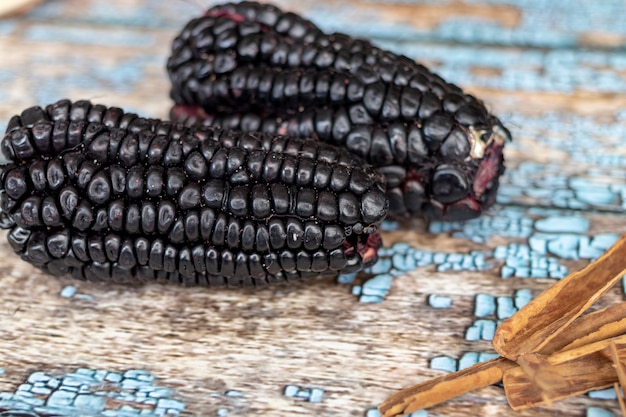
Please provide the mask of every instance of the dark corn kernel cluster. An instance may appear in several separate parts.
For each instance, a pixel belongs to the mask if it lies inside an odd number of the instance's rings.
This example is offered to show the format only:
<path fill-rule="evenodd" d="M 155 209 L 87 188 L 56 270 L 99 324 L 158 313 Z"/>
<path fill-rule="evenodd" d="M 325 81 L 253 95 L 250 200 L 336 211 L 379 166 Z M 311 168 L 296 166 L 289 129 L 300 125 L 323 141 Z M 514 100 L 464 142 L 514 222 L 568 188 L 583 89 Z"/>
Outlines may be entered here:
<path fill-rule="evenodd" d="M 173 43 L 171 56 L 167 66 L 172 83 L 171 95 L 176 104 L 171 113 L 172 119 L 192 125 L 198 123 L 245 131 L 259 131 L 304 138 L 314 138 L 342 146 L 375 166 L 385 177 L 391 214 L 400 217 L 425 214 L 430 217 L 453 220 L 476 217 L 494 201 L 503 165 L 502 147 L 511 136 L 497 118 L 489 114 L 483 103 L 410 59 L 378 48 L 364 40 L 355 39 L 341 33 L 323 34 L 313 23 L 294 14 L 284 12 L 274 6 L 247 1 L 214 6 L 204 15 L 189 22 Z"/>
<path fill-rule="evenodd" d="M 344 149 L 317 142 L 263 134 L 240 133 L 205 127 L 192 129 L 154 119 L 144 119 L 117 108 L 63 100 L 45 108 L 33 107 L 12 118 L 0 146 L 3 161 L 0 171 L 0 207 L 11 247 L 25 260 L 54 275 L 70 274 L 79 279 L 125 282 L 169 282 L 207 286 L 251 286 L 352 272 L 375 262 L 380 240 L 377 229 L 388 209 L 382 177 L 359 158 Z"/>

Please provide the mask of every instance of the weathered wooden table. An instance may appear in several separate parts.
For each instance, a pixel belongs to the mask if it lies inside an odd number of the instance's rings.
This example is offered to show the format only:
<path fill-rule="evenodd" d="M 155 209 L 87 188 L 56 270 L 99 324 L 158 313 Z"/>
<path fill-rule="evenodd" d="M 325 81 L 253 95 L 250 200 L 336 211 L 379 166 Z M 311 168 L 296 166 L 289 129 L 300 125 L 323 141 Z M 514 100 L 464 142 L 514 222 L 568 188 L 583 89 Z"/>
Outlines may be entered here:
<path fill-rule="evenodd" d="M 157 286 L 139 287 L 107 286 L 48 277 L 16 258 L 3 237 L 0 250 L 0 410 L 32 410 L 47 416 L 150 416 L 173 415 L 216 416 L 376 416 L 375 406 L 396 390 L 492 356 L 490 341 L 495 325 L 543 289 L 601 254 L 626 228 L 626 43 L 625 4 L 621 1 L 587 2 L 583 0 L 540 2 L 530 0 L 388 1 L 282 0 L 276 4 L 304 14 L 324 28 L 372 38 L 377 44 L 417 59 L 483 99 L 511 127 L 515 140 L 506 148 L 507 169 L 497 205 L 483 218 L 463 223 L 414 222 L 410 224 L 389 224 L 380 263 L 367 273 L 342 278 L 343 284 L 328 280 L 258 290 L 222 291 Z M 146 116 L 166 117 L 170 104 L 164 64 L 171 40 L 187 19 L 202 12 L 206 1 L 108 0 L 48 0 L 28 14 L 0 21 L 0 124 L 5 124 L 12 114 L 34 104 L 44 105 L 61 98 L 87 99 L 132 110 Z M 607 416 L 619 409 L 610 390 L 559 402 L 550 408 L 515 413 L 508 408 L 501 387 L 489 387 L 414 416 L 518 415 L 523 416 Z M 604 305 L 624 299 L 621 285 L 601 300 Z"/>

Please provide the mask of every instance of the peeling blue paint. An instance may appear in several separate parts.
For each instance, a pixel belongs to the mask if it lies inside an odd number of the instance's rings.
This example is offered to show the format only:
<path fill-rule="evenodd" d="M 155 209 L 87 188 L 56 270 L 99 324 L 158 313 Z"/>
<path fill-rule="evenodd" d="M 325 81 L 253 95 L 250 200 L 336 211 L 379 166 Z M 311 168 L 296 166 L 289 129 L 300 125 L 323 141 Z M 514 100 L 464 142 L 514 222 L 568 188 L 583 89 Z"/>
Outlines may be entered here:
<path fill-rule="evenodd" d="M 122 374 L 103 370 L 80 368 L 66 375 L 55 376 L 42 372 L 34 372 L 27 377 L 27 382 L 19 386 L 14 393 L 6 392 L 0 393 L 0 411 L 21 410 L 31 411 L 40 415 L 53 415 L 61 417 L 83 416 L 100 417 L 121 417 L 141 415 L 149 417 L 170 416 L 178 416 L 186 407 L 184 402 L 171 398 L 172 390 L 153 385 L 154 377 L 146 370 L 129 370 Z M 119 408 L 107 409 L 108 399 L 126 403 Z M 102 385 L 106 381 L 111 385 Z"/>
<path fill-rule="evenodd" d="M 64 287 L 59 294 L 61 297 L 66 298 L 71 298 L 76 294 L 77 288 L 74 286 L 70 285 L 65 287 Z"/>
<path fill-rule="evenodd" d="M 495 331 L 497 324 L 495 321 L 491 320 L 480 319 L 475 321 L 472 326 L 471 326 L 466 330 L 465 339 L 469 341 L 473 341 L 484 340 L 489 341 L 493 339 Z"/>
<path fill-rule="evenodd" d="M 521 308 L 527 304 L 532 298 L 532 292 L 528 289 L 517 289 L 512 296 L 495 296 L 488 294 L 477 294 L 475 297 L 474 314 L 478 319 L 474 321 L 472 325 L 466 329 L 465 336 L 465 340 L 470 341 L 477 341 L 481 340 L 490 341 L 493 339 L 497 325 L 503 320 L 511 316 Z"/>
<path fill-rule="evenodd" d="M 486 250 L 457 253 L 424 250 L 403 243 L 381 250 L 380 261 L 358 277 L 361 284 L 352 287 L 352 292 L 362 302 L 381 302 L 393 288 L 393 279 L 422 267 L 442 273 L 449 271 L 484 271 L 499 267 L 501 278 L 563 278 L 568 272 L 563 260 L 596 259 L 618 238 L 616 233 L 588 235 L 591 223 L 586 210 L 621 213 L 626 209 L 626 156 L 623 151 L 626 110 L 617 110 L 601 118 L 570 113 L 548 113 L 536 115 L 498 113 L 517 138 L 506 149 L 524 153 L 530 138 L 556 154 L 555 163 L 524 162 L 506 167 L 497 201 L 509 207 L 496 206 L 480 219 L 454 223 L 430 222 L 428 233 L 445 233 L 483 245 Z M 446 78 L 461 85 L 505 91 L 584 92 L 626 93 L 626 51 L 622 48 L 578 49 L 582 38 L 600 27 L 608 36 L 626 36 L 626 27 L 623 23 L 624 7 L 622 0 L 554 2 L 547 0 L 466 0 L 479 5 L 509 5 L 519 10 L 521 21 L 512 27 L 493 21 L 451 15 L 429 30 L 417 28 L 408 22 L 389 22 L 377 15 L 379 9 L 355 10 L 353 6 L 321 7 L 313 0 L 303 0 L 300 7 L 325 29 L 345 31 L 362 36 L 374 35 L 376 42 L 427 63 Z M 141 52 L 144 45 L 154 45 L 156 38 L 148 33 L 128 30 L 132 26 L 171 28 L 174 34 L 189 18 L 202 12 L 202 8 L 182 2 L 145 1 L 138 5 L 111 7 L 97 2 L 69 18 L 63 2 L 46 2 L 25 17 L 36 24 L 23 33 L 33 42 L 63 42 L 137 48 L 136 57 L 110 65 L 77 56 L 61 57 L 34 54 L 25 65 L 34 70 L 34 79 L 47 79 L 47 83 L 33 83 L 24 94 L 34 96 L 39 103 L 48 103 L 75 91 L 98 97 L 104 90 L 129 95 L 142 87 L 146 70 L 162 66 L 164 57 L 147 56 Z M 180 414 L 181 403 L 171 399 L 172 389 L 152 386 L 153 379 L 148 373 L 117 373 L 84 368 L 67 377 L 33 373 L 14 393 L 0 393 L 0 401 L 15 401 L 15 409 L 31 410 L 44 400 L 44 406 L 59 413 L 67 412 L 64 400 L 84 409 L 100 409 L 104 397 L 116 396 L 132 403 L 115 410 L 103 410 L 101 416 L 136 416 L 142 403 L 152 407 L 145 415 Z M 511 295 L 475 294 L 474 322 L 466 331 L 466 340 L 489 340 L 497 323 L 525 305 L 533 295 L 525 288 Z M 458 359 L 445 357 L 432 362 L 451 371 L 489 357 L 491 353 L 467 352 Z M 322 400 L 323 389 L 292 386 L 294 399 Z M 80 22 L 117 25 L 119 30 L 104 37 L 99 29 L 80 29 Z M 426 301 L 431 308 L 448 308 L 453 300 L 443 295 L 431 294 Z M 92 392 L 90 380 L 109 381 L 121 392 Z M 93 299 L 67 286 L 58 294 L 64 298 Z M 15 20 L 0 22 L 0 35 L 14 35 Z M 17 78 L 17 71 L 0 70 L 0 82 L 8 83 Z M 604 417 L 614 413 L 600 408 L 588 408 L 587 416 Z M 493 247 L 489 239 L 496 237 L 512 238 L 517 242 Z M 401 230 L 401 223 L 387 220 L 380 229 L 387 231 Z M 438 4 L 436 0 L 398 0 L 394 2 Z M 354 284 L 357 273 L 340 277 L 340 282 Z M 49 74 L 64 73 L 67 66 L 73 68 L 71 75 L 54 77 Z M 232 389 L 216 397 L 239 397 Z M 7 101 L 8 94 L 0 89 L 0 101 Z M 380 416 L 375 409 L 369 409 L 367 417 Z M 221 407 L 216 414 L 226 416 L 229 409 Z M 509 45 L 534 46 L 513 50 Z M 427 416 L 423 410 L 410 416 Z"/>
<path fill-rule="evenodd" d="M 14 31 L 16 27 L 16 21 L 14 20 L 7 20 L 5 21 L 0 21 L 0 36 L 6 36 L 11 35 Z"/>
<path fill-rule="evenodd" d="M 496 307 L 495 298 L 493 295 L 478 293 L 475 297 L 475 302 L 474 315 L 478 317 L 484 317 L 495 314 Z"/>
<path fill-rule="evenodd" d="M 447 233 L 457 238 L 464 238 L 483 244 L 494 236 L 523 238 L 528 243 L 516 242 L 497 246 L 491 251 L 471 251 L 467 253 L 450 253 L 425 251 L 401 242 L 379 249 L 379 261 L 359 275 L 352 274 L 338 278 L 341 283 L 353 283 L 357 276 L 373 276 L 352 288 L 352 293 L 365 303 L 380 303 L 392 288 L 394 278 L 421 267 L 435 266 L 437 272 L 456 271 L 478 271 L 491 269 L 499 265 L 501 278 L 544 278 L 561 279 L 568 275 L 569 270 L 562 260 L 595 259 L 607 250 L 620 236 L 614 233 L 587 234 L 590 228 L 590 220 L 582 213 L 571 213 L 556 209 L 529 208 L 510 206 L 498 206 L 480 218 L 462 222 L 430 222 L 428 229 L 432 234 Z M 510 309 L 500 306 L 501 318 L 513 313 L 515 309 Z"/>
<path fill-rule="evenodd" d="M 428 296 L 428 302 L 429 306 L 434 307 L 432 308 L 443 309 L 450 308 L 452 304 L 452 299 L 450 298 L 451 297 L 434 294 L 432 294 Z"/>
<path fill-rule="evenodd" d="M 487 270 L 494 267 L 485 260 L 489 253 L 480 251 L 471 251 L 467 253 L 449 253 L 424 251 L 411 246 L 406 243 L 396 243 L 390 247 L 384 247 L 379 250 L 379 260 L 371 267 L 364 270 L 361 274 L 368 275 L 374 275 L 361 285 L 355 285 L 352 289 L 352 294 L 359 296 L 359 301 L 363 303 L 377 303 L 382 301 L 386 296 L 391 288 L 394 277 L 402 275 L 419 267 L 424 267 L 435 265 L 438 272 L 442 272 L 450 270 L 459 270 L 472 271 Z M 339 276 L 338 283 L 353 283 L 356 275 L 350 274 Z"/>
<path fill-rule="evenodd" d="M 402 40 L 376 42 L 382 47 L 414 58 L 418 61 L 426 64 L 448 81 L 465 85 L 472 85 L 506 91 L 545 91 L 567 93 L 578 91 L 592 91 L 612 93 L 619 91 L 626 91 L 626 77 L 618 70 L 593 67 L 600 57 L 600 61 L 609 62 L 615 56 L 626 56 L 626 52 L 614 51 L 600 51 L 548 49 L 547 50 L 527 49 L 518 50 L 480 45 L 453 45 L 440 43 L 409 42 Z M 487 75 L 477 74 L 475 67 L 492 69 L 499 74 L 495 77 L 491 72 Z M 591 85 L 588 80 L 595 80 Z M 541 38 L 546 35 L 542 31 Z"/>
<path fill-rule="evenodd" d="M 305 388 L 293 385 L 289 385 L 284 388 L 283 394 L 284 396 L 292 398 L 297 398 L 305 400 L 311 403 L 318 403 L 322 401 L 324 392 L 324 389 L 316 387 L 309 388 Z"/>
<path fill-rule="evenodd" d="M 615 414 L 609 410 L 597 407 L 588 407 L 586 411 L 586 417 L 615 417 Z"/>
<path fill-rule="evenodd" d="M 499 354 L 492 352 L 466 352 L 458 359 L 448 356 L 438 356 L 431 359 L 430 366 L 431 369 L 442 370 L 448 372 L 455 372 L 467 368 L 476 364 L 476 363 L 488 361 L 497 358 Z"/>
<path fill-rule="evenodd" d="M 121 94 L 129 94 L 136 91 L 138 87 L 145 81 L 145 71 L 150 68 L 162 66 L 162 57 L 153 56 L 146 54 L 138 54 L 131 58 L 119 61 L 114 64 L 101 62 L 81 55 L 60 57 L 44 55 L 30 55 L 28 64 L 34 77 L 43 76 L 39 71 L 45 71 L 48 82 L 33 84 L 30 92 L 38 103 L 50 103 L 67 96 L 69 91 L 80 90 L 89 98 L 90 90 L 93 97 L 100 97 L 105 92 L 115 92 Z M 71 67 L 73 71 L 67 72 L 66 67 Z M 136 110 L 125 106 L 129 112 Z"/>
<path fill-rule="evenodd" d="M 440 370 L 448 372 L 453 372 L 457 370 L 457 363 L 456 359 L 448 356 L 436 356 L 431 359 L 430 364 L 430 369 Z"/>
<path fill-rule="evenodd" d="M 591 398 L 597 399 L 612 400 L 616 400 L 617 396 L 614 388 L 612 386 L 611 388 L 607 388 L 602 390 L 591 391 L 586 394 Z"/>
<path fill-rule="evenodd" d="M 24 36 L 29 41 L 50 42 L 58 42 L 89 45 L 143 47 L 148 48 L 152 46 L 156 43 L 155 37 L 144 33 L 140 33 L 136 31 L 124 30 L 112 31 L 106 27 L 102 29 L 78 27 L 68 27 L 56 25 L 43 25 L 29 27 Z"/>
<path fill-rule="evenodd" d="M 575 215 L 571 216 L 551 216 L 535 221 L 534 228 L 540 232 L 555 233 L 586 233 L 589 229 L 589 220 L 581 215 Z"/>

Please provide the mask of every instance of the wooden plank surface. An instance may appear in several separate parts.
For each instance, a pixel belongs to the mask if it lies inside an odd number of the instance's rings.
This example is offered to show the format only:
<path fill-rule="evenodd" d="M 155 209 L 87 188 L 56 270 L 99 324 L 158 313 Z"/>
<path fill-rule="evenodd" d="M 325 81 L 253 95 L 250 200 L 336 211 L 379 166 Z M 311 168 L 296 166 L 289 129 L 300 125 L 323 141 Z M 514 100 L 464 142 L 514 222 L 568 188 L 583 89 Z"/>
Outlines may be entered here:
<path fill-rule="evenodd" d="M 378 44 L 416 59 L 483 99 L 511 127 L 515 140 L 506 148 L 507 168 L 498 203 L 484 218 L 464 223 L 446 224 L 417 220 L 385 233 L 384 265 L 346 285 L 327 280 L 257 290 L 221 291 L 155 286 L 141 287 L 109 286 L 48 277 L 15 258 L 4 238 L 0 239 L 0 411 L 33 405 L 57 407 L 57 415 L 127 416 L 140 409 L 147 415 L 240 416 L 375 416 L 374 407 L 394 391 L 442 373 L 431 365 L 461 358 L 471 362 L 474 353 L 493 353 L 489 341 L 471 336 L 510 314 L 517 298 L 538 294 L 557 278 L 588 263 L 626 230 L 626 62 L 624 2 L 467 0 L 463 1 L 380 1 L 282 0 L 275 4 L 304 14 L 324 28 L 372 38 Z M 87 99 L 132 110 L 146 116 L 165 117 L 171 104 L 164 66 L 171 40 L 184 23 L 213 2 L 138 0 L 49 0 L 29 13 L 0 22 L 0 125 L 27 106 L 46 104 L 61 98 Z M 553 407 L 514 413 L 508 408 L 501 387 L 489 387 L 416 415 L 425 416 L 584 416 L 594 407 L 618 413 L 617 402 L 584 396 L 556 403 Z M 64 405 L 54 378 L 66 386 L 83 374 L 83 400 Z M 387 296 L 368 297 L 377 282 L 384 282 L 393 276 Z M 625 298 L 621 285 L 601 300 L 603 306 Z M 290 397 L 292 386 L 310 390 L 308 399 Z M 437 301 L 452 303 L 448 308 L 433 308 Z M 137 381 L 147 383 L 143 395 Z"/>

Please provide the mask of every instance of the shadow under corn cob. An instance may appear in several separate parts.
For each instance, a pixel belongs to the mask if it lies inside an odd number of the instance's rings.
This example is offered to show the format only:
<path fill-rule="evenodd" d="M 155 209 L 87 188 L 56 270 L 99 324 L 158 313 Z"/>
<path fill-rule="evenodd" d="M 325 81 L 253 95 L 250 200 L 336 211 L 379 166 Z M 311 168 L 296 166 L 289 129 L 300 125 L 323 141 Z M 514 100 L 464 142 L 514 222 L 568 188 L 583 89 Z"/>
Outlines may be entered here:
<path fill-rule="evenodd" d="M 251 286 L 352 272 L 375 262 L 380 241 L 377 228 L 386 214 L 388 205 L 381 176 L 359 158 L 342 149 L 316 141 L 228 131 L 203 126 L 195 129 L 125 113 L 119 108 L 62 100 L 44 109 L 35 106 L 12 118 L 0 146 L 2 161 L 0 168 L 1 207 L 4 227 L 9 229 L 8 240 L 15 252 L 25 260 L 54 275 L 70 274 L 79 279 L 147 282 L 156 281 L 208 286 Z"/>
<path fill-rule="evenodd" d="M 174 41 L 167 67 L 172 83 L 171 95 L 176 104 L 171 112 L 171 119 L 192 125 L 198 123 L 248 131 L 263 131 L 298 137 L 311 137 L 342 146 L 371 163 L 385 176 L 391 216 L 402 217 L 425 214 L 430 217 L 448 220 L 460 220 L 476 217 L 494 202 L 500 176 L 504 170 L 502 148 L 511 135 L 497 118 L 489 114 L 483 103 L 410 59 L 378 48 L 364 40 L 355 39 L 340 33 L 326 35 L 308 20 L 270 5 L 252 2 L 219 5 L 209 9 L 205 15 L 190 21 Z"/>

